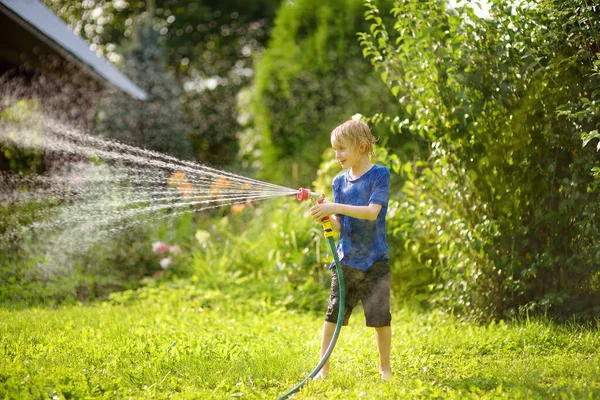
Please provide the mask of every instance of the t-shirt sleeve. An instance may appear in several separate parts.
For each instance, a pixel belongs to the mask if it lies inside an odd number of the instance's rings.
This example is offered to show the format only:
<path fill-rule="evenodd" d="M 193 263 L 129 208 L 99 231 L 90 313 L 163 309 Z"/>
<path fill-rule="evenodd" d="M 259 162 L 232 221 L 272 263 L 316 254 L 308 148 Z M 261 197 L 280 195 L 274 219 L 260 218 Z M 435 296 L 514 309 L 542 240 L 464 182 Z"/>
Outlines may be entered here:
<path fill-rule="evenodd" d="M 383 206 L 387 206 L 388 202 L 389 194 L 390 176 L 390 172 L 388 168 L 382 167 L 375 178 L 373 184 L 373 188 L 369 200 L 369 204 L 378 204 Z"/>
<path fill-rule="evenodd" d="M 339 195 L 339 187 L 340 183 L 339 182 L 339 178 L 335 177 L 332 183 L 333 200 L 335 204 L 340 202 Z"/>

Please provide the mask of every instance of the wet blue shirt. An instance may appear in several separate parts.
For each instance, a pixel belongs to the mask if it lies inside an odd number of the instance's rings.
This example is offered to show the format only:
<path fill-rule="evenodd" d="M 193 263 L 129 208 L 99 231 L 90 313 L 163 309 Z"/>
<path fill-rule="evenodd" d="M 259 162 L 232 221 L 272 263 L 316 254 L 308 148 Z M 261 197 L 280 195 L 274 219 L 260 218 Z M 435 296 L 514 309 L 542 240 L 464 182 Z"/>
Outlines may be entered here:
<path fill-rule="evenodd" d="M 383 205 L 375 221 L 354 218 L 344 215 L 338 215 L 341 225 L 341 233 L 337 248 L 338 257 L 343 264 L 361 270 L 368 270 L 375 262 L 388 259 L 388 246 L 386 236 L 385 222 L 388 205 L 390 174 L 389 168 L 383 166 L 375 165 L 358 179 L 351 180 L 348 169 L 335 177 L 332 185 L 335 204 L 339 203 L 356 206 L 367 206 L 373 203 Z M 335 263 L 331 263 L 333 268 Z"/>

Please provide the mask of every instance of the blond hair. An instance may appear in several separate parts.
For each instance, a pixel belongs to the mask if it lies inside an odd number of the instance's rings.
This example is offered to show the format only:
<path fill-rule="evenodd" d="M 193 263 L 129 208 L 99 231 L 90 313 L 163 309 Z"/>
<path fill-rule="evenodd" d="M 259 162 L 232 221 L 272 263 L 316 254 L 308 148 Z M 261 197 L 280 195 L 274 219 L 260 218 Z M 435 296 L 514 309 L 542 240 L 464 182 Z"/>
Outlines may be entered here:
<path fill-rule="evenodd" d="M 359 120 L 355 120 L 351 119 L 336 127 L 330 134 L 330 139 L 339 142 L 348 143 L 351 147 L 360 149 L 362 144 L 364 147 L 364 154 L 371 156 L 374 154 L 373 145 L 378 139 L 374 137 L 367 124 Z"/>

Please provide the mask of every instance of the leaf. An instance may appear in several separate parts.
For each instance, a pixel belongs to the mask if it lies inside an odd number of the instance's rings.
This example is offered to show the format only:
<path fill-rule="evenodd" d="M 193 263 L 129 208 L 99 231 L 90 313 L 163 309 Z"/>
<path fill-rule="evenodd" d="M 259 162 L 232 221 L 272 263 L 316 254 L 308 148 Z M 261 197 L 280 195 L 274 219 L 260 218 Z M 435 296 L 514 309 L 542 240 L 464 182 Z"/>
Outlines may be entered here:
<path fill-rule="evenodd" d="M 384 83 L 387 83 L 388 71 L 385 71 L 380 74 L 381 78 Z"/>
<path fill-rule="evenodd" d="M 394 95 L 396 98 L 400 89 L 400 86 L 393 86 L 391 90 L 393 95 Z"/>
<path fill-rule="evenodd" d="M 600 139 L 600 135 L 598 132 L 598 130 L 594 130 L 587 133 L 583 133 L 581 136 L 583 141 L 582 147 L 585 147 L 592 139 L 596 138 Z"/>

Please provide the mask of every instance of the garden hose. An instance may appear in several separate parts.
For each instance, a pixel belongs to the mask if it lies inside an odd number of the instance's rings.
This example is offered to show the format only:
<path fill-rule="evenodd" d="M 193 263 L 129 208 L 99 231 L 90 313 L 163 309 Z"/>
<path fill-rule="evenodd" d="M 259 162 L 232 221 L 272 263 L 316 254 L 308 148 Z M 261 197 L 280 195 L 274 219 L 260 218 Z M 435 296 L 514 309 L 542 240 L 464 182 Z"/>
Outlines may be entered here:
<path fill-rule="evenodd" d="M 314 378 L 328 360 L 334 348 L 340 333 L 343 321 L 345 306 L 345 286 L 342 267 L 337 254 L 335 242 L 333 238 L 333 231 L 329 217 L 325 217 L 322 221 L 324 231 L 324 235 L 327 239 L 334 258 L 339 287 L 339 308 L 336 326 L 331 340 L 325 353 L 313 371 L 302 381 L 288 392 L 281 396 L 278 400 L 283 400 L 295 393 L 310 379 Z M 298 192 L 298 199 L 301 201 L 306 200 L 311 197 L 321 203 L 324 201 L 323 195 L 318 195 L 301 188 Z"/>

